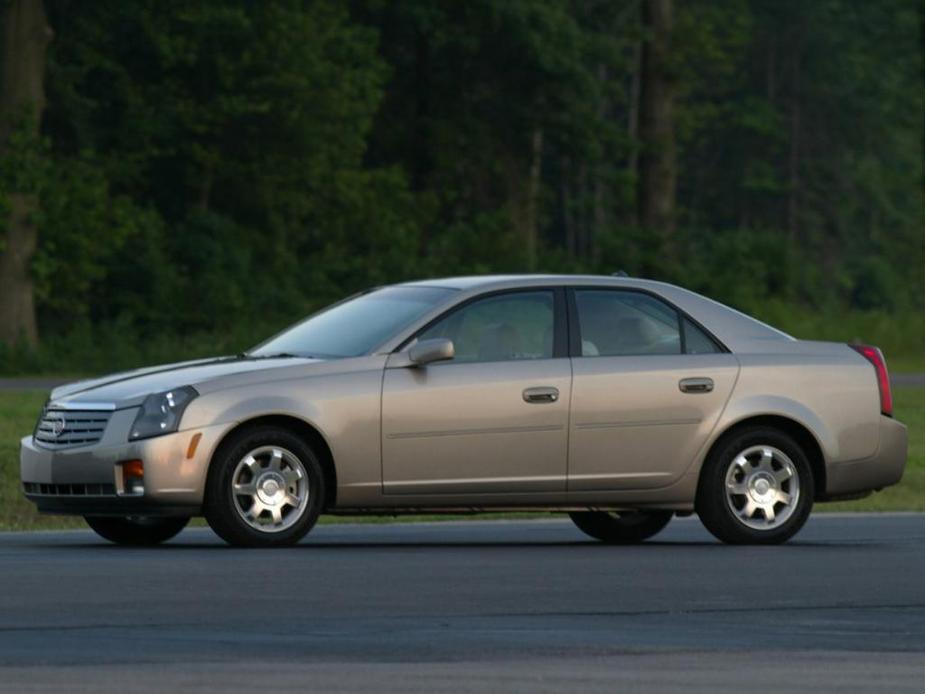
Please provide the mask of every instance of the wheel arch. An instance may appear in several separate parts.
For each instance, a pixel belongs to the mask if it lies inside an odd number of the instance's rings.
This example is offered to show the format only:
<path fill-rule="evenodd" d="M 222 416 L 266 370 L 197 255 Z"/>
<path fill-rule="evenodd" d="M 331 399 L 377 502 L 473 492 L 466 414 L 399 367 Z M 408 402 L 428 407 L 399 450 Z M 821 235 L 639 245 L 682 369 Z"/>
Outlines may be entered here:
<path fill-rule="evenodd" d="M 794 419 L 778 414 L 762 414 L 747 417 L 730 424 L 717 436 L 709 447 L 703 459 L 704 463 L 731 437 L 748 428 L 763 426 L 779 430 L 789 435 L 797 442 L 808 458 L 813 478 L 816 501 L 825 496 L 827 483 L 825 458 L 822 447 L 813 432 L 802 423 Z M 698 485 L 706 466 L 702 463 L 698 475 Z"/>
<path fill-rule="evenodd" d="M 325 498 L 323 510 L 333 508 L 336 504 L 337 486 L 337 473 L 331 448 L 322 433 L 312 424 L 298 417 L 286 414 L 269 414 L 255 417 L 241 421 L 225 433 L 215 447 L 209 462 L 208 474 L 211 475 L 214 461 L 222 451 L 225 444 L 235 435 L 247 430 L 265 426 L 276 426 L 287 430 L 303 439 L 318 456 L 325 478 Z"/>

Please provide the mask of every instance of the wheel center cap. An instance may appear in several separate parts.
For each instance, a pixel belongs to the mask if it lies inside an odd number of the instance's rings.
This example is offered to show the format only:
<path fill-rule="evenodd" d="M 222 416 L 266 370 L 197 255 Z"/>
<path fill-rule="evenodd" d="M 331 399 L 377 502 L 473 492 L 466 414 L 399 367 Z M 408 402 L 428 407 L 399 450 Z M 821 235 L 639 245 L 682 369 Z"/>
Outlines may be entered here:
<path fill-rule="evenodd" d="M 257 494 L 262 503 L 269 505 L 274 505 L 280 502 L 284 496 L 285 482 L 280 475 L 274 472 L 263 473 L 257 484 Z"/>
<path fill-rule="evenodd" d="M 750 494 L 756 503 L 764 504 L 769 502 L 772 497 L 775 486 L 773 480 L 765 473 L 758 473 L 752 477 L 749 486 Z"/>

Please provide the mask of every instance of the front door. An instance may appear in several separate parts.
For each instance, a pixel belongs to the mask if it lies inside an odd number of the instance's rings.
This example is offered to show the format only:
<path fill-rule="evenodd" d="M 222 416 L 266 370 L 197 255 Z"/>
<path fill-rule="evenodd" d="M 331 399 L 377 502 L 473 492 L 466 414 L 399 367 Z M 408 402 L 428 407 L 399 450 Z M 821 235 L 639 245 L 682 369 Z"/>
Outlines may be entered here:
<path fill-rule="evenodd" d="M 418 335 L 417 339 L 448 338 L 454 341 L 455 359 L 422 367 L 387 368 L 384 375 L 382 409 L 383 488 L 385 494 L 479 494 L 562 491 L 566 490 L 567 440 L 572 366 L 565 354 L 563 302 L 552 288 L 494 294 L 457 307 Z"/>

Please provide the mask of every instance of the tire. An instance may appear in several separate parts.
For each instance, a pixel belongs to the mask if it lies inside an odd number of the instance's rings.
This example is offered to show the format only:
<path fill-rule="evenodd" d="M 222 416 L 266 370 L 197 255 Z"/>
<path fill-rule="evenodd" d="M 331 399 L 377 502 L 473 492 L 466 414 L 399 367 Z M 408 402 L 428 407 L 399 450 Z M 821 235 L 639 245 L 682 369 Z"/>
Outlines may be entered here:
<path fill-rule="evenodd" d="M 639 543 L 657 534 L 669 523 L 673 515 L 671 511 L 636 511 L 623 513 L 599 512 L 573 512 L 568 515 L 578 528 L 591 537 L 608 544 L 630 544 Z"/>
<path fill-rule="evenodd" d="M 172 538 L 185 528 L 190 519 L 186 517 L 168 517 L 164 518 L 150 517 L 91 517 L 84 517 L 88 525 L 101 537 L 116 544 L 132 546 L 153 546 L 164 542 Z"/>
<path fill-rule="evenodd" d="M 777 429 L 766 427 L 748 427 L 722 439 L 709 456 L 701 472 L 696 501 L 696 510 L 706 528 L 719 540 L 732 544 L 778 544 L 787 541 L 803 527 L 812 509 L 815 489 L 811 467 L 805 451 L 791 436 Z"/>
<path fill-rule="evenodd" d="M 250 547 L 273 547 L 293 545 L 308 533 L 315 524 L 322 509 L 325 497 L 325 480 L 318 456 L 304 440 L 289 430 L 274 426 L 263 426 L 236 432 L 221 445 L 213 458 L 206 485 L 205 516 L 210 526 L 220 537 L 231 545 Z"/>

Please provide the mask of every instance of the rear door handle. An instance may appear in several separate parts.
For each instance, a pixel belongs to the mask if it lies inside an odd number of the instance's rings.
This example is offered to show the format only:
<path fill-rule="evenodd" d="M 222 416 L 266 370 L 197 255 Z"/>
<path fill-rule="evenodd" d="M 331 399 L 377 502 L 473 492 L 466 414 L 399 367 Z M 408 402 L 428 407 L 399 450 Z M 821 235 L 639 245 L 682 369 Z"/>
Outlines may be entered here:
<path fill-rule="evenodd" d="M 525 402 L 534 404 L 553 403 L 559 399 L 559 390 L 554 387 L 533 387 L 523 390 L 523 398 Z"/>
<path fill-rule="evenodd" d="M 687 378 L 679 380 L 679 389 L 685 393 L 708 393 L 712 391 L 714 387 L 714 383 L 712 379 L 707 377 L 695 377 L 693 378 Z"/>

